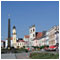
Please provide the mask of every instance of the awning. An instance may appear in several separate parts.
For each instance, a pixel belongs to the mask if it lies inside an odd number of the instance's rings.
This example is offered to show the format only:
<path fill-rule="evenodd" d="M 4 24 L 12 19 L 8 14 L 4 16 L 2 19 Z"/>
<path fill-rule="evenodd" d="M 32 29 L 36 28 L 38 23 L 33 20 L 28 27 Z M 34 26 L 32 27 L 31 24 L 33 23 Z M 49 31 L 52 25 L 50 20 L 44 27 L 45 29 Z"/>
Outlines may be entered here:
<path fill-rule="evenodd" d="M 49 46 L 49 48 L 57 48 L 54 46 Z"/>

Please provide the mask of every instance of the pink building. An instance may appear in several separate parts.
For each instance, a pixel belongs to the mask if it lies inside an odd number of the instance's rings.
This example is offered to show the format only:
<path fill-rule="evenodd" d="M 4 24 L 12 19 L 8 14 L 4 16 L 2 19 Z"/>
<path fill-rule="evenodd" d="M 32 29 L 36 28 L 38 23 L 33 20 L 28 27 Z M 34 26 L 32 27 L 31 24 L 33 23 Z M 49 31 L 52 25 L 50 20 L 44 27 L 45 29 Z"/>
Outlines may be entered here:
<path fill-rule="evenodd" d="M 40 44 L 39 39 L 40 38 L 42 37 L 42 32 L 36 32 L 36 37 L 37 38 L 33 39 L 33 46 L 40 46 L 39 42 Z"/>

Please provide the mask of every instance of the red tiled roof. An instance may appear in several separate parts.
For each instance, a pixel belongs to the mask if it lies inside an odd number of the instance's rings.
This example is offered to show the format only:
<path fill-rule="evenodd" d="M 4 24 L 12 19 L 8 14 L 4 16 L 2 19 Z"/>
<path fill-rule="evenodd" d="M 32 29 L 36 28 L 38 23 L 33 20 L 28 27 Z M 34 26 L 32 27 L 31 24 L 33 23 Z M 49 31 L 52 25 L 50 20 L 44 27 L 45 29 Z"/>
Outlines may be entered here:
<path fill-rule="evenodd" d="M 13 40 L 13 37 L 11 37 L 11 40 Z M 9 38 L 5 39 L 8 40 L 8 39 Z"/>
<path fill-rule="evenodd" d="M 33 40 L 41 38 L 43 34 L 41 33 L 43 32 L 37 32 L 36 36 Z"/>
<path fill-rule="evenodd" d="M 23 37 L 28 38 L 29 38 L 29 35 L 26 35 Z"/>
<path fill-rule="evenodd" d="M 38 32 L 36 38 L 41 38 L 42 36 L 42 32 Z"/>
<path fill-rule="evenodd" d="M 1 42 L 6 42 L 2 40 L 1 40 Z"/>

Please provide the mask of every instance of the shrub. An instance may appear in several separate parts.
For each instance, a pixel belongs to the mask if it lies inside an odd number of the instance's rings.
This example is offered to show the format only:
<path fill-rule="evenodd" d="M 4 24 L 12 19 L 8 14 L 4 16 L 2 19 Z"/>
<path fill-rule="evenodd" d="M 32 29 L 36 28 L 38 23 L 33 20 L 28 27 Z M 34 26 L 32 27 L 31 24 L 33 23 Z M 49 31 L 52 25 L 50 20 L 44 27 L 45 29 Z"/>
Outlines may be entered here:
<path fill-rule="evenodd" d="M 38 49 L 40 47 L 36 46 L 33 46 L 34 49 Z"/>
<path fill-rule="evenodd" d="M 22 47 L 25 49 L 25 46 Z"/>
<path fill-rule="evenodd" d="M 25 48 L 25 52 L 28 52 L 27 48 L 26 50 Z"/>
<path fill-rule="evenodd" d="M 58 59 L 59 58 L 59 54 L 47 53 L 30 53 L 30 58 L 35 59 Z"/>
<path fill-rule="evenodd" d="M 40 49 L 44 48 L 46 46 L 41 46 Z"/>

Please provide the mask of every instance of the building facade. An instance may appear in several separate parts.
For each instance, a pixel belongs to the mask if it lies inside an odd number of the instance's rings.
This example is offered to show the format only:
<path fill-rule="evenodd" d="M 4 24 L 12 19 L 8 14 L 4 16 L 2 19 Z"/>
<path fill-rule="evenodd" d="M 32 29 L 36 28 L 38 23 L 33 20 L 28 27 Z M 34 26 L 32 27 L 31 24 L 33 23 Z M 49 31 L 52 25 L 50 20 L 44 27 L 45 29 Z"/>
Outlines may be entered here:
<path fill-rule="evenodd" d="M 29 41 L 29 35 L 25 35 L 24 37 L 24 41 Z"/>
<path fill-rule="evenodd" d="M 16 48 L 17 47 L 16 44 L 16 28 L 17 27 L 13 26 L 13 47 Z"/>
<path fill-rule="evenodd" d="M 57 41 L 56 42 L 56 38 L 58 35 L 57 33 L 56 35 L 57 29 L 59 27 L 55 26 L 53 27 L 49 30 L 48 29 L 49 35 L 49 46 L 53 46 L 56 45 Z"/>
<path fill-rule="evenodd" d="M 48 37 L 49 32 L 47 30 L 45 40 L 45 45 L 49 46 L 49 35 Z"/>
<path fill-rule="evenodd" d="M 9 47 L 8 46 L 8 37 L 5 41 L 5 48 Z M 11 47 L 13 47 L 13 37 L 11 37 L 10 44 Z"/>
<path fill-rule="evenodd" d="M 30 36 L 29 41 L 29 46 L 33 46 L 33 41 L 32 40 L 37 36 L 35 34 L 36 30 L 35 25 L 32 25 L 29 29 L 29 38 Z"/>
<path fill-rule="evenodd" d="M 40 46 L 40 40 L 39 40 L 42 36 L 42 32 L 36 32 L 36 36 L 34 40 L 33 38 L 33 46 Z"/>
<path fill-rule="evenodd" d="M 17 48 L 23 48 L 25 45 L 25 41 L 23 40 L 17 40 Z"/>
<path fill-rule="evenodd" d="M 5 48 L 5 41 L 1 40 L 1 48 Z"/>

